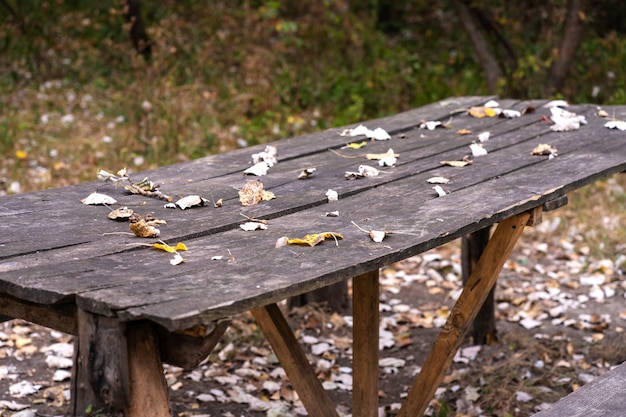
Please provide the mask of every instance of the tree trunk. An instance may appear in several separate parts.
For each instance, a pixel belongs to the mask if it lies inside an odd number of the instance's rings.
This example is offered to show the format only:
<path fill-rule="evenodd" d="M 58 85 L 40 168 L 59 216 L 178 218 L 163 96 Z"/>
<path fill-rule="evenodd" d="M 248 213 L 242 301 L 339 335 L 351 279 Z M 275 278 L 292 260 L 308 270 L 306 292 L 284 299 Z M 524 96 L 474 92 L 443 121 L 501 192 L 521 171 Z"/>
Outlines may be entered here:
<path fill-rule="evenodd" d="M 151 57 L 152 45 L 147 35 L 141 14 L 141 4 L 140 0 L 122 0 L 123 11 L 126 22 L 130 23 L 130 35 L 133 45 L 137 52 L 143 56 L 146 61 L 149 61 Z"/>
<path fill-rule="evenodd" d="M 497 342 L 497 331 L 495 321 L 495 307 L 494 300 L 495 286 L 490 292 L 483 306 L 476 317 L 469 332 L 474 344 L 491 344 Z M 490 237 L 490 226 L 470 234 L 465 235 L 462 239 L 462 274 L 463 284 L 465 284 L 474 269 L 479 259 L 486 247 Z"/>
<path fill-rule="evenodd" d="M 453 4 L 460 20 L 472 43 L 485 73 L 488 89 L 491 93 L 496 92 L 499 79 L 503 78 L 503 72 L 489 45 L 488 41 L 478 27 L 473 16 L 470 8 L 465 0 L 453 0 Z"/>
<path fill-rule="evenodd" d="M 570 68 L 581 39 L 584 17 L 584 11 L 583 9 L 584 1 L 580 0 L 568 0 L 567 5 L 567 13 L 561 46 L 558 52 L 558 56 L 551 68 L 549 76 L 546 85 L 546 91 L 548 95 L 552 95 L 556 93 L 561 92 L 568 72 Z"/>

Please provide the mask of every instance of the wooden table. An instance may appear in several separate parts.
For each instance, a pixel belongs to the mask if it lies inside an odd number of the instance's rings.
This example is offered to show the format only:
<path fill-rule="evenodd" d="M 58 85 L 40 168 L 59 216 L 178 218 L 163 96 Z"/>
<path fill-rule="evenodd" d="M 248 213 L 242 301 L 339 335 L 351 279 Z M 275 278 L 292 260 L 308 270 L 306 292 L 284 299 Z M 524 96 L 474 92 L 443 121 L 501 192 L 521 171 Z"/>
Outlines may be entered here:
<path fill-rule="evenodd" d="M 312 370 L 276 303 L 282 300 L 354 277 L 353 286 L 354 329 L 353 416 L 378 416 L 378 269 L 497 223 L 497 228 L 399 412 L 401 417 L 422 415 L 467 331 L 525 226 L 539 223 L 542 210 L 565 204 L 567 192 L 626 169 L 626 133 L 606 128 L 594 105 L 574 106 L 568 109 L 586 116 L 589 124 L 570 132 L 551 132 L 544 101 L 523 102 L 500 100 L 500 108 L 524 110 L 533 105 L 537 110 L 514 119 L 494 117 L 475 118 L 460 110 L 484 104 L 489 97 L 460 97 L 439 102 L 390 117 L 364 123 L 369 128 L 381 127 L 392 135 L 389 141 L 369 141 L 363 149 L 342 149 L 347 142 L 361 142 L 365 137 L 344 137 L 335 129 L 275 142 L 279 162 L 263 177 L 244 177 L 241 172 L 250 166 L 251 155 L 264 150 L 262 145 L 130 175 L 135 182 L 147 175 L 164 193 L 176 197 L 197 194 L 212 201 L 205 206 L 183 210 L 164 208 L 163 200 L 141 196 L 98 182 L 45 191 L 0 197 L 0 312 L 76 335 L 75 362 L 72 384 L 72 412 L 80 416 L 89 405 L 130 416 L 170 416 L 168 394 L 162 372 L 162 361 L 193 368 L 214 347 L 232 315 L 251 310 L 311 416 L 337 416 L 337 412 Z M 169 243 L 184 242 L 188 247 L 182 264 L 170 265 L 170 255 L 142 244 L 158 241 L 116 233 L 129 230 L 128 225 L 107 219 L 108 207 L 83 205 L 80 201 L 96 189 L 143 214 L 151 213 L 165 221 L 159 238 Z M 378 176 L 346 181 L 345 173 L 377 162 L 365 160 L 364 153 L 385 153 L 390 147 L 400 155 L 395 167 L 384 167 Z M 239 201 L 238 191 L 249 179 L 259 179 L 277 198 L 244 208 Z M 274 247 L 280 236 L 293 238 L 320 232 L 341 233 L 344 240 L 330 239 L 314 247 L 288 246 Z M 485 130 L 492 134 L 484 146 L 489 154 L 473 158 L 473 164 L 461 168 L 441 165 L 443 160 L 460 160 L 471 154 L 469 146 Z M 243 215 L 268 221 L 268 230 L 246 232 L 239 228 Z M 558 157 L 530 155 L 540 142 L 558 148 Z M 440 197 L 427 180 L 438 175 L 451 181 L 441 186 L 447 194 Z M 377 244 L 361 229 L 394 232 Z M 422 129 L 420 123 L 433 120 L 443 121 L 450 128 Z M 626 119 L 626 106 L 605 108 L 612 117 Z M 309 179 L 297 179 L 303 168 L 317 168 Z M 327 189 L 338 191 L 339 201 L 328 202 Z M 339 211 L 339 217 L 327 217 L 326 212 Z M 223 207 L 212 207 L 216 200 L 223 199 Z M 471 130 L 471 134 L 461 135 L 459 129 Z"/>

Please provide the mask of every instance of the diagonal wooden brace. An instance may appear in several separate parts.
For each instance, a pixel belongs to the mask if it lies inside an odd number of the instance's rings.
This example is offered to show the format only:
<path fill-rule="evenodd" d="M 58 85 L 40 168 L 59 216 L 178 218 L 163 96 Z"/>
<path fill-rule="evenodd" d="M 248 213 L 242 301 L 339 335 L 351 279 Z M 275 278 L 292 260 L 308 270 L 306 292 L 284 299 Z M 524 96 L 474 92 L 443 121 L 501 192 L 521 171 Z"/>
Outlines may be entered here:
<path fill-rule="evenodd" d="M 251 310 L 252 314 L 269 342 L 306 409 L 310 417 L 339 417 L 335 407 L 314 372 L 304 353 L 276 303 Z"/>
<path fill-rule="evenodd" d="M 454 357 L 474 319 L 485 301 L 490 291 L 494 286 L 501 271 L 523 230 L 530 220 L 540 218 L 541 207 L 532 211 L 516 215 L 499 223 L 476 267 L 470 276 L 445 325 L 434 344 L 420 372 L 400 410 L 397 417 L 415 417 L 422 416 L 434 395 Z"/>

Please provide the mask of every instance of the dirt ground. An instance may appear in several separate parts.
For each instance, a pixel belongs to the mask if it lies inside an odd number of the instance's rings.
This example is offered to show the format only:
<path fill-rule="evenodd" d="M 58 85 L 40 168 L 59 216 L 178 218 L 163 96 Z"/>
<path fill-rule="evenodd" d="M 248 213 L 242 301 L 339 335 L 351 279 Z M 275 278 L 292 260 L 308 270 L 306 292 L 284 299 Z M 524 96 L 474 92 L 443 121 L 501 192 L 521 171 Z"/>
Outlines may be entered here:
<path fill-rule="evenodd" d="M 606 372 L 614 365 L 626 360 L 624 329 L 626 322 L 623 275 L 626 262 L 592 259 L 585 250 L 556 239 L 547 243 L 528 238 L 519 244 L 499 280 L 496 296 L 499 339 L 494 345 L 475 347 L 469 339 L 464 343 L 428 411 L 428 416 L 529 416 Z M 456 242 L 383 269 L 381 273 L 380 416 L 393 416 L 407 392 L 460 290 L 460 246 Z M 200 367 L 190 372 L 166 365 L 164 371 L 169 385 L 174 416 L 249 417 L 293 417 L 306 414 L 267 343 L 249 315 L 235 317 L 231 327 L 216 349 Z M 73 337 L 25 322 L 15 320 L 0 324 L 0 416 L 67 416 Z M 343 416 L 351 416 L 351 316 L 326 311 L 322 306 L 307 306 L 286 314 L 319 377 Z M 94 409 L 90 415 L 104 415 Z"/>

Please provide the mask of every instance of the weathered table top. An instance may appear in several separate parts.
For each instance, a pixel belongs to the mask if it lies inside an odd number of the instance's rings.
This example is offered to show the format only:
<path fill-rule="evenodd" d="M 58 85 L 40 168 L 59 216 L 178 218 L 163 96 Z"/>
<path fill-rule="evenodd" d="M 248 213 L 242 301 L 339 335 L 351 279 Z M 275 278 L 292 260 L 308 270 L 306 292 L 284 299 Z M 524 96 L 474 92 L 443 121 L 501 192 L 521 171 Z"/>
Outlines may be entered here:
<path fill-rule="evenodd" d="M 487 97 L 460 97 L 429 105 L 394 116 L 365 123 L 368 128 L 382 127 L 393 136 L 389 141 L 369 141 L 363 149 L 340 149 L 348 142 L 361 142 L 365 137 L 344 137 L 335 129 L 275 142 L 279 162 L 263 177 L 244 177 L 241 172 L 250 166 L 252 154 L 264 150 L 262 145 L 130 175 L 136 182 L 146 176 L 160 185 L 161 191 L 175 198 L 195 194 L 211 200 L 224 199 L 222 208 L 211 205 L 184 210 L 164 208 L 164 201 L 136 195 L 100 182 L 84 183 L 73 187 L 0 197 L 0 294 L 43 305 L 74 303 L 90 313 L 118 317 L 124 321 L 146 318 L 173 330 L 184 329 L 300 294 L 398 261 L 542 204 L 600 178 L 626 169 L 626 132 L 604 128 L 607 119 L 598 116 L 596 105 L 572 106 L 567 109 L 586 116 L 588 123 L 575 131 L 553 132 L 543 116 L 551 114 L 542 101 L 528 102 L 500 100 L 500 108 L 523 110 L 532 104 L 537 110 L 517 118 L 476 118 L 457 110 L 485 104 Z M 188 248 L 181 265 L 170 265 L 171 256 L 143 244 L 158 241 L 110 232 L 128 231 L 128 224 L 108 220 L 109 207 L 81 205 L 80 200 L 96 190 L 109 195 L 140 213 L 152 213 L 168 223 L 160 227 L 161 239 L 169 243 L 184 242 Z M 356 171 L 361 164 L 376 166 L 376 161 L 365 160 L 364 153 L 382 153 L 391 148 L 400 155 L 396 166 L 382 168 L 379 176 L 346 181 L 344 171 Z M 238 191 L 248 179 L 259 179 L 277 198 L 244 208 L 239 201 Z M 336 243 L 332 239 L 314 247 L 289 246 L 274 247 L 280 236 L 296 237 L 319 232 L 338 232 L 345 237 Z M 473 158 L 473 164 L 461 168 L 441 165 L 440 160 L 459 160 L 471 153 L 469 146 L 485 130 L 492 135 L 483 145 L 489 154 Z M 243 215 L 269 220 L 268 230 L 245 232 L 239 226 Z M 558 148 L 558 157 L 530 155 L 540 142 Z M 451 181 L 441 187 L 448 193 L 440 198 L 427 179 L 438 175 Z M 380 243 L 375 243 L 352 222 L 367 230 L 393 231 Z M 441 120 L 451 128 L 419 129 L 420 121 Z M 626 106 L 604 108 L 612 118 L 626 119 Z M 310 167 L 318 168 L 308 180 L 297 179 L 299 172 Z M 338 191 L 340 200 L 329 203 L 325 194 L 329 188 Z M 325 217 L 329 211 L 339 211 L 339 217 Z M 458 134 L 459 128 L 473 131 L 467 135 Z M 122 167 L 103 167 L 113 172 Z M 329 149 L 354 158 L 341 157 Z"/>

